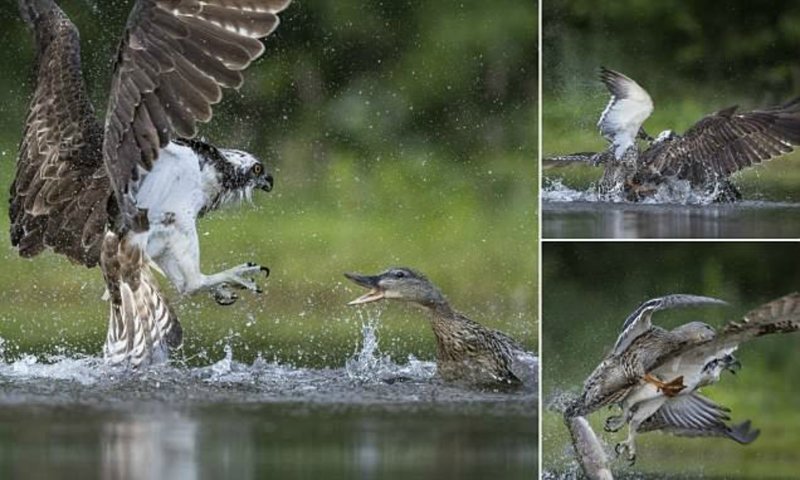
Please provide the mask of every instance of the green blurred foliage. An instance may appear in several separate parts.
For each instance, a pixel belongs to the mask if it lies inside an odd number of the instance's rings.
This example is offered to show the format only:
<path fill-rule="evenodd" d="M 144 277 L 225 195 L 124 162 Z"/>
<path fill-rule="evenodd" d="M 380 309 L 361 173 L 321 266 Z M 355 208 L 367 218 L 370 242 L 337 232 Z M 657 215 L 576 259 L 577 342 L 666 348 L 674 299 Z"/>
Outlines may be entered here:
<path fill-rule="evenodd" d="M 334 2 L 317 1 L 296 1 L 281 16 L 282 24 L 265 42 L 267 49 L 263 58 L 247 72 L 246 83 L 238 94 L 229 91 L 213 123 L 202 131 L 207 136 L 245 145 L 258 152 L 274 152 L 276 163 L 319 164 L 342 150 L 356 155 L 366 163 L 378 156 L 398 158 L 414 153 L 433 154 L 464 161 L 471 158 L 518 152 L 534 157 L 536 73 L 536 6 L 512 0 L 491 4 L 476 1 Z M 104 111 L 112 59 L 132 1 L 69 0 L 60 3 L 82 32 L 85 70 L 98 111 Z M 16 12 L 15 1 L 0 5 L 0 38 L 5 46 L 0 56 L 4 68 L 0 74 L 0 85 L 9 95 L 3 105 L 0 131 L 16 140 L 32 79 L 31 39 Z"/>
<path fill-rule="evenodd" d="M 800 244 L 734 242 L 656 243 L 546 243 L 543 247 L 543 318 L 542 322 L 543 396 L 547 413 L 543 418 L 545 469 L 562 469 L 569 458 L 563 454 L 568 437 L 561 418 L 546 407 L 567 392 L 578 393 L 583 382 L 612 346 L 627 315 L 645 300 L 672 293 L 689 293 L 711 296 L 728 301 L 731 306 L 723 308 L 699 308 L 661 312 L 654 316 L 654 323 L 665 328 L 672 328 L 689 321 L 700 320 L 718 327 L 731 320 L 737 320 L 749 310 L 800 288 L 800 270 L 796 260 L 800 254 Z M 641 436 L 636 471 L 688 475 L 705 474 L 725 477 L 771 475 L 778 477 L 789 475 L 800 467 L 795 453 L 800 441 L 800 417 L 794 408 L 800 391 L 800 378 L 795 368 L 800 360 L 800 334 L 790 334 L 760 338 L 744 344 L 736 354 L 744 366 L 737 376 L 725 375 L 720 383 L 704 390 L 705 394 L 733 410 L 731 416 L 736 423 L 749 418 L 762 433 L 756 442 L 746 447 L 721 439 L 684 439 L 653 433 Z M 614 411 L 604 410 L 591 416 L 595 429 L 610 443 L 621 441 L 626 431 L 615 434 L 602 433 L 602 421 Z M 708 461 L 712 451 L 715 461 Z"/>
<path fill-rule="evenodd" d="M 360 341 L 361 314 L 343 305 L 359 293 L 357 288 L 343 283 L 343 270 L 377 271 L 393 264 L 406 264 L 426 272 L 451 298 L 454 305 L 480 322 L 505 330 L 532 348 L 536 343 L 536 110 L 536 5 L 510 0 L 492 4 L 477 1 L 407 2 L 297 0 L 282 14 L 280 27 L 266 41 L 266 54 L 245 72 L 245 83 L 239 92 L 227 91 L 210 124 L 201 127 L 201 134 L 217 144 L 251 150 L 275 170 L 276 188 L 270 195 L 256 195 L 256 209 L 245 206 L 215 213 L 200 222 L 202 268 L 206 273 L 254 259 L 273 268 L 263 296 L 246 295 L 231 308 L 220 308 L 204 296 L 180 300 L 163 281 L 184 322 L 187 357 L 202 362 L 219 356 L 224 343 L 234 344 L 235 357 L 250 360 L 257 354 L 307 365 L 340 365 Z M 29 261 L 18 258 L 5 233 L 0 238 L 0 337 L 7 339 L 6 354 L 63 350 L 96 353 L 104 336 L 107 306 L 99 300 L 103 287 L 100 272 L 76 267 L 49 252 Z M 0 6 L 0 152 L 0 185 L 10 185 L 17 146 L 34 79 L 31 36 L 19 18 L 13 1 Z M 98 112 L 104 112 L 112 59 L 132 1 L 66 0 L 60 3 L 81 31 L 85 77 Z M 384 306 L 380 331 L 382 348 L 401 360 L 410 353 L 431 359 L 435 346 L 423 314 L 400 305 Z M 5 203 L 0 209 L 0 232 L 8 229 Z"/>
<path fill-rule="evenodd" d="M 655 104 L 655 110 L 644 126 L 652 136 L 668 128 L 682 133 L 703 116 L 732 105 L 738 105 L 744 110 L 779 104 L 800 93 L 800 62 L 796 53 L 800 38 L 800 4 L 790 0 L 749 1 L 745 0 L 699 2 L 687 0 L 621 0 L 598 3 L 582 0 L 557 0 L 543 3 L 543 79 L 543 156 L 604 149 L 607 143 L 599 134 L 595 125 L 608 99 L 608 94 L 598 79 L 598 68 L 604 66 L 618 70 L 630 76 L 648 90 Z M 736 175 L 735 180 L 747 198 L 800 201 L 800 155 L 790 155 Z M 563 168 L 544 171 L 547 178 L 560 177 L 572 188 L 585 188 L 600 177 L 600 170 Z"/>
<path fill-rule="evenodd" d="M 745 0 L 717 0 L 698 2 L 687 0 L 664 0 L 655 3 L 647 0 L 621 0 L 603 2 L 601 6 L 590 0 L 557 0 L 543 3 L 544 86 L 547 91 L 557 90 L 572 80 L 576 69 L 597 69 L 599 65 L 635 73 L 635 78 L 645 83 L 655 84 L 667 93 L 692 90 L 691 85 L 713 85 L 718 88 L 752 92 L 756 99 L 768 98 L 792 90 L 797 91 L 800 86 L 800 70 L 796 52 L 800 36 L 800 4 L 791 0 L 769 0 L 756 2 Z"/>

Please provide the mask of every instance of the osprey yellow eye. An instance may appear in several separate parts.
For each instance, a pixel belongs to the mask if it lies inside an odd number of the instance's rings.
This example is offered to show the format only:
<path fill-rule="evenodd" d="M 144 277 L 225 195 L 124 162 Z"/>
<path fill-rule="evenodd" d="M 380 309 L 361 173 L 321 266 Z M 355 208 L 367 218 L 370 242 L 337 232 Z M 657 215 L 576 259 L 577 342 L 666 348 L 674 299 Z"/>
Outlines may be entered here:
<path fill-rule="evenodd" d="M 263 171 L 263 167 L 261 164 L 257 163 L 253 165 L 252 170 L 253 174 L 256 175 L 260 175 Z"/>

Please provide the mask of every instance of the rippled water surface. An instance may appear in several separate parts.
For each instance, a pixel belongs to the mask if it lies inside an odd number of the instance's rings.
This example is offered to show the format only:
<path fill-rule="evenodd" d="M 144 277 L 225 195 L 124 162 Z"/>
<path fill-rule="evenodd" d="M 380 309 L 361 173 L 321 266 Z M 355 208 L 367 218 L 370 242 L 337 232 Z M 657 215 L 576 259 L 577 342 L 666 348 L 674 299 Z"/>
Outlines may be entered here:
<path fill-rule="evenodd" d="M 0 362 L 0 478 L 160 478 L 183 479 L 206 478 L 453 478 L 532 478 L 537 469 L 537 407 L 534 385 L 515 392 L 478 391 L 440 383 L 435 377 L 436 364 L 411 358 L 399 365 L 379 353 L 374 328 L 365 326 L 362 348 L 340 368 L 318 369 L 300 368 L 257 359 L 251 364 L 238 363 L 229 347 L 221 360 L 203 367 L 161 366 L 134 372 L 105 366 L 101 358 L 60 356 L 39 359 L 31 354 Z"/>
<path fill-rule="evenodd" d="M 733 204 L 712 204 L 696 199 L 682 204 L 668 203 L 639 203 L 602 201 L 592 194 L 559 187 L 543 192 L 542 213 L 542 230 L 544 238 L 800 238 L 800 205 L 791 203 L 744 201 Z"/>

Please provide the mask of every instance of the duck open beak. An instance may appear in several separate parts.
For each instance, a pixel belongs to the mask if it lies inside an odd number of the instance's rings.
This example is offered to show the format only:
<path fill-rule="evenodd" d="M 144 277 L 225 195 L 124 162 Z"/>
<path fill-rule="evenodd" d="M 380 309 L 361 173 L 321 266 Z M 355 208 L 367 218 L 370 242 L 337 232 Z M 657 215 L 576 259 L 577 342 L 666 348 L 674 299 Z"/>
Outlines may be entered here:
<path fill-rule="evenodd" d="M 379 287 L 379 277 L 375 276 L 367 276 L 351 273 L 344 273 L 345 277 L 360 286 L 366 288 L 370 288 L 369 292 L 349 302 L 347 305 L 357 305 L 369 303 L 384 299 L 384 290 Z"/>

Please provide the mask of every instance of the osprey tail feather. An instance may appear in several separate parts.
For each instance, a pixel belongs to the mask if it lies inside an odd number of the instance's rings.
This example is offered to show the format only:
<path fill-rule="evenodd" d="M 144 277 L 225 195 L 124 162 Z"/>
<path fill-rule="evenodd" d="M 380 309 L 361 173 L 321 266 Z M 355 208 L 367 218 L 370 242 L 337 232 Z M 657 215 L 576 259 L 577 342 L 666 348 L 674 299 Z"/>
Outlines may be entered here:
<path fill-rule="evenodd" d="M 107 362 L 113 364 L 126 364 L 136 367 L 165 362 L 168 358 L 169 350 L 180 346 L 182 339 L 182 330 L 179 321 L 160 291 L 153 275 L 146 255 L 132 233 L 121 236 L 109 231 L 104 238 L 101 259 L 101 265 L 106 282 L 110 305 L 109 325 L 104 353 Z"/>

